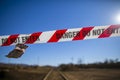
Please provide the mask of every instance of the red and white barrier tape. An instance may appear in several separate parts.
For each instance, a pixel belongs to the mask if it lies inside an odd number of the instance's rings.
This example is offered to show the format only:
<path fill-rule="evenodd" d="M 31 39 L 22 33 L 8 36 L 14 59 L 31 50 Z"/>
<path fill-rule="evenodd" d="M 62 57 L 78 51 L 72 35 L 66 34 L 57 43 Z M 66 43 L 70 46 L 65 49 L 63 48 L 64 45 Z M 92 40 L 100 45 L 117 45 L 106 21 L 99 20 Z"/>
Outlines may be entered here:
<path fill-rule="evenodd" d="M 50 31 L 42 32 L 38 32 L 30 34 L 19 34 L 4 36 L 0 36 L 0 46 L 6 46 L 15 45 L 19 43 L 26 44 L 44 43 L 55 42 L 69 41 L 80 40 L 90 39 L 99 38 L 113 37 L 120 36 L 120 25 L 111 25 L 107 26 L 92 26 L 80 28 L 68 29 L 58 30 Z"/>

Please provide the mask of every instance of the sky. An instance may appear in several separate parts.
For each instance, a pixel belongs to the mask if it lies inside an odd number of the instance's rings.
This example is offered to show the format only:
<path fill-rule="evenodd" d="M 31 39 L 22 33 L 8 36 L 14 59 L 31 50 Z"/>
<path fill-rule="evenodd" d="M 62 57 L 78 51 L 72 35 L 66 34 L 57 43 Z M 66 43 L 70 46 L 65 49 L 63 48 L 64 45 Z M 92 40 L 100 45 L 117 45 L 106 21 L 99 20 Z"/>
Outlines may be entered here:
<path fill-rule="evenodd" d="M 116 24 L 120 24 L 120 22 L 116 20 L 116 16 L 120 14 L 120 1 L 118 0 L 67 0 L 1 0 L 0 3 L 0 36 L 4 35 L 19 34 L 28 34 L 36 32 L 42 32 L 46 31 L 62 29 L 77 28 L 85 27 L 90 26 L 100 26 Z M 29 46 L 25 52 L 20 58 L 16 59 L 8 59 L 8 58 L 4 56 L 7 55 L 10 51 L 14 49 L 15 46 L 12 46 L 0 47 L 0 62 L 5 63 L 25 64 L 34 65 L 50 65 L 57 66 L 63 63 L 65 64 L 72 63 L 76 64 L 77 63 L 79 59 L 81 59 L 83 63 L 90 63 L 97 62 L 101 61 L 102 62 L 107 59 L 114 59 L 118 58 L 120 61 L 120 37 L 113 37 L 111 38 L 98 39 L 82 40 L 65 42 L 55 43 L 32 44 L 26 44 Z"/>

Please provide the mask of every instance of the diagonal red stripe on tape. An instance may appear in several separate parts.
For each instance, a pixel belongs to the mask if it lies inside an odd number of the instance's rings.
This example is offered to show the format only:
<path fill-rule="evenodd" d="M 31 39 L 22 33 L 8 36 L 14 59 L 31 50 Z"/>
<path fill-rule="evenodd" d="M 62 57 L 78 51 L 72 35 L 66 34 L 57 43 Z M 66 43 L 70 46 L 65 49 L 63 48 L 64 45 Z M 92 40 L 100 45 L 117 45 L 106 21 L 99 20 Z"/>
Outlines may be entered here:
<path fill-rule="evenodd" d="M 103 38 L 108 37 L 113 33 L 114 33 L 115 30 L 119 28 L 120 28 L 120 25 L 112 25 L 108 27 L 98 38 Z"/>
<path fill-rule="evenodd" d="M 32 33 L 25 43 L 26 44 L 32 44 L 33 43 L 38 39 L 42 32 L 38 32 L 36 33 Z"/>
<path fill-rule="evenodd" d="M 63 29 L 65 30 L 57 30 L 53 35 L 48 41 L 49 42 L 57 42 L 63 35 L 67 30 L 68 29 Z"/>
<path fill-rule="evenodd" d="M 10 45 L 14 42 L 16 42 L 14 41 L 18 38 L 19 34 L 14 34 L 16 35 L 10 35 L 7 39 L 2 45 L 2 46 L 6 46 Z"/>
<path fill-rule="evenodd" d="M 77 32 L 77 35 L 72 39 L 75 40 L 83 40 L 85 37 L 94 27 L 85 27 L 87 28 L 82 28 L 78 34 Z"/>

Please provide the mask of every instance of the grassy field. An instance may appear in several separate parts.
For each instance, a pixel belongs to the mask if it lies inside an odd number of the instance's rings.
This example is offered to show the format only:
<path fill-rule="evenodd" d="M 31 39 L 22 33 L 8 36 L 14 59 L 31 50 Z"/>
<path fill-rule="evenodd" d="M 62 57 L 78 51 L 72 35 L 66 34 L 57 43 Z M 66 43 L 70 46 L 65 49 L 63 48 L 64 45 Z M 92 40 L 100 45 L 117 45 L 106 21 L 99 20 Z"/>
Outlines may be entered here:
<path fill-rule="evenodd" d="M 1 68 L 0 69 L 0 80 L 43 80 L 43 79 L 46 75 L 50 69 L 51 68 L 44 67 L 30 68 L 18 68 L 12 67 L 14 68 L 3 68 L 5 69 Z"/>
<path fill-rule="evenodd" d="M 71 80 L 120 80 L 120 70 L 110 69 L 82 69 L 78 71 L 67 71 L 63 73 Z"/>

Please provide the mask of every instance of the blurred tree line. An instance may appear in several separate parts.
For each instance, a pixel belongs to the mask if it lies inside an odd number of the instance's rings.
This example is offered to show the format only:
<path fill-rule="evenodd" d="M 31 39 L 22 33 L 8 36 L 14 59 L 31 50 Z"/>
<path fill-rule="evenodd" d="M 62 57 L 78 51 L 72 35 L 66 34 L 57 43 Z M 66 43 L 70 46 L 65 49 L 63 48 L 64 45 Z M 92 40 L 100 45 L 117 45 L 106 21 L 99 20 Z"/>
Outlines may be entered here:
<path fill-rule="evenodd" d="M 104 69 L 120 69 L 120 63 L 119 59 L 113 59 L 115 60 L 111 59 L 107 59 L 103 62 L 99 62 L 91 63 L 87 64 L 83 63 L 81 59 L 79 59 L 77 64 L 70 63 L 68 64 L 63 64 L 59 65 L 59 69 L 63 71 L 69 71 L 74 70 L 87 69 L 93 68 Z"/>
<path fill-rule="evenodd" d="M 84 69 L 89 69 L 93 68 L 102 69 L 120 69 L 120 63 L 119 59 L 107 59 L 102 62 L 96 62 L 87 64 L 83 63 L 83 60 L 81 59 L 79 59 L 77 63 L 77 64 L 70 63 L 68 64 L 61 64 L 57 67 L 56 68 L 60 69 L 58 70 L 67 71 L 77 70 Z M 4 71 L 8 70 L 7 71 L 11 70 L 15 71 L 13 70 L 28 70 L 35 69 L 36 70 L 37 69 L 38 70 L 42 67 L 46 68 L 44 67 L 51 68 L 55 68 L 52 66 L 48 66 L 50 65 L 46 66 L 33 65 L 21 64 L 12 64 L 0 63 L 0 74 L 2 70 L 3 71 L 6 70 Z"/>

